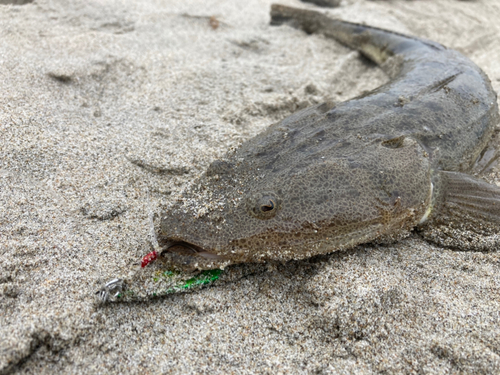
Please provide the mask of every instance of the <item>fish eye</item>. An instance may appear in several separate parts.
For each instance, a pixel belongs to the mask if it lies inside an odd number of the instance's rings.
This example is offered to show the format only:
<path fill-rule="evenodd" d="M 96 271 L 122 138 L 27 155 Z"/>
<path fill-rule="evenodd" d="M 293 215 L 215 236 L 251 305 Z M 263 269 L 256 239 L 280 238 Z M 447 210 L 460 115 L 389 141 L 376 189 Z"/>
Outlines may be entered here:
<path fill-rule="evenodd" d="M 247 211 L 253 216 L 259 219 L 264 220 L 270 219 L 275 216 L 280 208 L 281 204 L 281 200 L 277 194 L 273 192 L 266 191 L 250 195 L 247 199 Z"/>
<path fill-rule="evenodd" d="M 260 210 L 263 212 L 269 212 L 275 209 L 275 204 L 273 200 L 269 199 L 269 201 L 267 203 L 260 206 Z"/>

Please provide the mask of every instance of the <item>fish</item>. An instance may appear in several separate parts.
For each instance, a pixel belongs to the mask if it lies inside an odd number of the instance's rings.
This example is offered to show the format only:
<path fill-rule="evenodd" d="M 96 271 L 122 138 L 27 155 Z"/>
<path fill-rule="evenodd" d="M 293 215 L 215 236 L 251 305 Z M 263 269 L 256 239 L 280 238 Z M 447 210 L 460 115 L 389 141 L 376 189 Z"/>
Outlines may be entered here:
<path fill-rule="evenodd" d="M 378 65 L 391 79 L 388 83 L 372 91 L 338 104 L 323 103 L 299 111 L 275 124 L 210 165 L 204 174 L 190 185 L 161 215 L 158 237 L 158 260 L 174 269 L 187 271 L 223 268 L 231 264 L 296 260 L 353 248 L 363 243 L 384 243 L 398 241 L 416 230 L 429 240 L 446 245 L 450 236 L 454 238 L 452 245 L 459 249 L 478 247 L 478 241 L 461 241 L 456 229 L 468 229 L 481 235 L 497 234 L 500 221 L 500 188 L 473 176 L 473 170 L 485 157 L 499 119 L 497 97 L 486 74 L 464 55 L 435 42 L 369 26 L 333 19 L 320 12 L 273 4 L 271 10 L 271 26 L 290 25 L 310 34 L 321 34 L 357 51 Z"/>

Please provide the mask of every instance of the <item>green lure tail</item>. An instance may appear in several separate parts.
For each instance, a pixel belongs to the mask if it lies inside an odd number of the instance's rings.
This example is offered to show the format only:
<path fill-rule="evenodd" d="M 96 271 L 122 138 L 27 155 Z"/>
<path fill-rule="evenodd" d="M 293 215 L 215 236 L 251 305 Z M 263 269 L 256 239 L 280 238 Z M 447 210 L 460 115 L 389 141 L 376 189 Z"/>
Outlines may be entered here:
<path fill-rule="evenodd" d="M 138 272 L 128 279 L 117 278 L 110 281 L 103 286 L 96 294 L 98 298 L 101 302 L 112 302 L 142 300 L 146 300 L 151 298 L 164 296 L 170 294 L 196 290 L 217 281 L 224 271 L 218 269 L 204 271 L 194 276 L 187 274 L 169 270 L 157 270 L 152 273 L 146 272 Z"/>

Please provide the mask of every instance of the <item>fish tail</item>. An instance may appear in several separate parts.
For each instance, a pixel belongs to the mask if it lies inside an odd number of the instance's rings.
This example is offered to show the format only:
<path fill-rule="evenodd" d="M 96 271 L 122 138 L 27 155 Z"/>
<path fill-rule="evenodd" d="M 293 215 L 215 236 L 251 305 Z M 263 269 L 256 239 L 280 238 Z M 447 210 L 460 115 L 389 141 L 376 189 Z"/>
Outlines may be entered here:
<path fill-rule="evenodd" d="M 446 48 L 434 42 L 408 36 L 393 32 L 372 27 L 330 18 L 319 12 L 303 9 L 295 8 L 277 4 L 273 4 L 271 8 L 271 25 L 281 25 L 285 23 L 302 30 L 309 34 L 318 33 L 334 39 L 350 48 L 360 51 L 365 56 L 383 68 L 388 59 L 394 56 L 403 56 L 415 53 L 418 49 L 421 54 L 422 49 L 441 50 Z"/>

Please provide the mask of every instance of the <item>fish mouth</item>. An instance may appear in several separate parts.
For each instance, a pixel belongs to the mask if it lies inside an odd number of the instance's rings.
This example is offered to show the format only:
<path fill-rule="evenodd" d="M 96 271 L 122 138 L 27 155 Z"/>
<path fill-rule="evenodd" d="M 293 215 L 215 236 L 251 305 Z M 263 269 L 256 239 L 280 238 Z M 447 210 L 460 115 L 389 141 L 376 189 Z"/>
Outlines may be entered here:
<path fill-rule="evenodd" d="M 160 255 L 164 255 L 167 253 L 173 253 L 186 256 L 197 256 L 209 260 L 227 260 L 227 258 L 208 251 L 199 246 L 182 240 L 170 239 L 164 239 L 163 244 L 161 244 L 162 251 Z"/>

